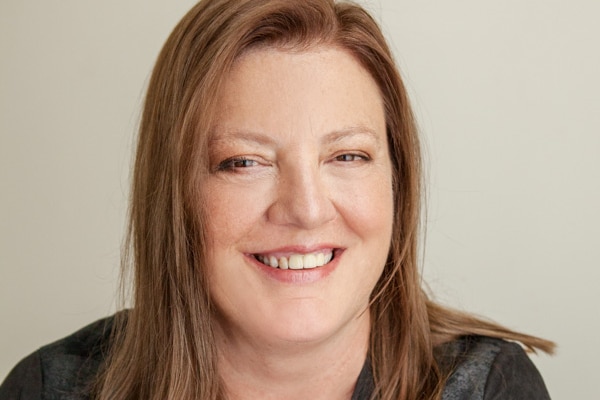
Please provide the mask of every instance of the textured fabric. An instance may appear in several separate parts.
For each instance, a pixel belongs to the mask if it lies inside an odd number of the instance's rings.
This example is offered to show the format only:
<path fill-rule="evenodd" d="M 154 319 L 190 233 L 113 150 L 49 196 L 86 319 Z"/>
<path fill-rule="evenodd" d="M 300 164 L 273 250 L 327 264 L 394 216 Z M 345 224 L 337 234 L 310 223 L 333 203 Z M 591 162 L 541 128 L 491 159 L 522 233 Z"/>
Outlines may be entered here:
<path fill-rule="evenodd" d="M 478 336 L 467 336 L 455 341 L 444 345 L 436 350 L 436 357 L 443 370 L 453 371 L 447 380 L 441 400 L 549 400 L 550 398 L 541 376 L 525 352 L 519 345 L 502 340 Z M 367 360 L 359 376 L 352 400 L 370 400 L 374 389 L 373 377 L 370 364 Z"/>
<path fill-rule="evenodd" d="M 13 369 L 0 387 L 0 400 L 60 400 L 89 400 L 90 386 L 104 358 L 104 352 L 109 342 L 110 331 L 112 327 L 113 317 L 96 322 L 59 341 L 46 345 L 23 360 Z"/>
<path fill-rule="evenodd" d="M 540 375 L 531 361 L 519 345 L 492 338 L 469 336 L 443 346 L 436 350 L 436 357 L 443 367 L 453 371 L 446 384 L 441 400 L 546 400 L 550 398 Z M 114 316 L 91 324 L 68 337 L 43 347 L 20 362 L 11 372 L 0 387 L 0 400 L 88 400 L 92 382 L 105 356 L 109 343 L 110 331 Z M 367 360 L 358 378 L 352 400 L 370 400 L 374 390 L 373 376 L 369 360 Z"/>
<path fill-rule="evenodd" d="M 484 400 L 497 400 L 508 399 L 515 400 L 538 399 L 549 399 L 550 397 L 541 376 L 529 358 L 526 356 L 521 348 L 515 344 L 505 344 L 501 344 L 501 350 L 498 352 L 493 364 L 491 365 L 485 389 Z"/>
<path fill-rule="evenodd" d="M 519 345 L 501 340 L 484 337 L 466 337 L 447 346 L 446 363 L 448 359 L 456 365 L 452 374 L 447 381 L 442 400 L 498 400 L 502 399 L 519 400 L 531 399 L 538 400 L 545 400 L 550 398 L 541 376 L 527 355 Z"/>

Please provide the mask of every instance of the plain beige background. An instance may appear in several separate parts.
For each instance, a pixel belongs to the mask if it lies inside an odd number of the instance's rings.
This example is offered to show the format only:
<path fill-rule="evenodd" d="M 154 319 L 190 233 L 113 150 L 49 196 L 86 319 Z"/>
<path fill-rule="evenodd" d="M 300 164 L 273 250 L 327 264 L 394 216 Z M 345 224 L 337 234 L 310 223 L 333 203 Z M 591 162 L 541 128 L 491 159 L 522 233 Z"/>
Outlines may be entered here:
<path fill-rule="evenodd" d="M 557 357 L 534 356 L 554 399 L 597 398 L 596 374 L 600 350 L 597 335 L 600 328 L 600 209 L 600 24 L 600 3 L 594 0 L 518 0 L 490 1 L 373 0 L 366 2 L 383 25 L 405 77 L 423 133 L 428 176 L 428 204 L 424 275 L 438 298 L 450 304 L 485 315 L 509 326 L 558 341 Z M 110 0 L 99 2 L 76 0 L 1 0 L 0 5 L 0 307 L 0 380 L 26 354 L 114 311 L 121 240 L 125 223 L 130 158 L 143 92 L 156 55 L 171 29 L 194 1 Z"/>

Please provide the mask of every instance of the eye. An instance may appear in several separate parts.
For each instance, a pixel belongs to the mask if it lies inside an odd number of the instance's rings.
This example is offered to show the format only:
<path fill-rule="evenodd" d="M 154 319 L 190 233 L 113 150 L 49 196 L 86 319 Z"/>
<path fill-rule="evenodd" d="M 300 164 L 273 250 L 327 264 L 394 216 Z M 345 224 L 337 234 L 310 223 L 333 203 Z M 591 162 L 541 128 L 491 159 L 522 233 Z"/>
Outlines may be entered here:
<path fill-rule="evenodd" d="M 345 153 L 347 154 L 342 154 L 335 157 L 335 161 L 346 162 L 367 161 L 371 159 L 367 156 L 363 154 Z"/>
<path fill-rule="evenodd" d="M 236 169 L 240 169 L 252 167 L 259 165 L 259 163 L 255 160 L 250 159 L 243 157 L 234 157 L 225 160 L 220 163 L 217 167 L 217 171 L 232 171 Z"/>

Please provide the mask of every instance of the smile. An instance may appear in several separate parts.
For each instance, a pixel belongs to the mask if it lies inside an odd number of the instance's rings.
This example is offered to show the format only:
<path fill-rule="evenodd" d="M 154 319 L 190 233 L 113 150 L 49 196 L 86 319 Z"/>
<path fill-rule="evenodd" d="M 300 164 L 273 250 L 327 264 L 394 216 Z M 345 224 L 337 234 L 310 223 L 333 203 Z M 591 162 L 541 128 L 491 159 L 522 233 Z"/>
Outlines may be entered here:
<path fill-rule="evenodd" d="M 318 252 L 306 254 L 292 254 L 288 256 L 281 256 L 277 257 L 273 255 L 263 254 L 255 254 L 254 257 L 261 263 L 273 268 L 298 270 L 303 269 L 310 269 L 324 266 L 332 260 L 334 256 L 333 250 L 329 250 L 324 252 Z"/>

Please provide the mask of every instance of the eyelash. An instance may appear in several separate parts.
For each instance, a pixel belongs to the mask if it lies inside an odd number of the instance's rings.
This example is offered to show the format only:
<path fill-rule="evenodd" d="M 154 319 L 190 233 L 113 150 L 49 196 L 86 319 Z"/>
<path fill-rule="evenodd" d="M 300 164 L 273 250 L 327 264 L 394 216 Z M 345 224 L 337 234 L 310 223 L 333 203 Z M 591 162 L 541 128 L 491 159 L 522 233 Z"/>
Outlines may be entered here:
<path fill-rule="evenodd" d="M 218 171 L 234 171 L 237 169 L 242 169 L 257 166 L 259 163 L 255 160 L 245 157 L 233 157 L 225 160 L 219 163 L 216 169 Z M 344 163 L 348 163 L 361 161 L 365 162 L 371 160 L 369 156 L 362 154 L 349 153 L 345 153 L 336 156 L 332 159 L 335 161 Z"/>
<path fill-rule="evenodd" d="M 217 167 L 217 171 L 232 171 L 236 169 L 241 169 L 249 167 L 258 165 L 257 161 L 244 157 L 232 157 L 221 162 Z"/>
<path fill-rule="evenodd" d="M 338 155 L 334 159 L 335 161 L 344 162 L 369 161 L 370 159 L 371 158 L 363 154 L 346 153 Z M 352 159 L 347 159 L 350 158 Z"/>

